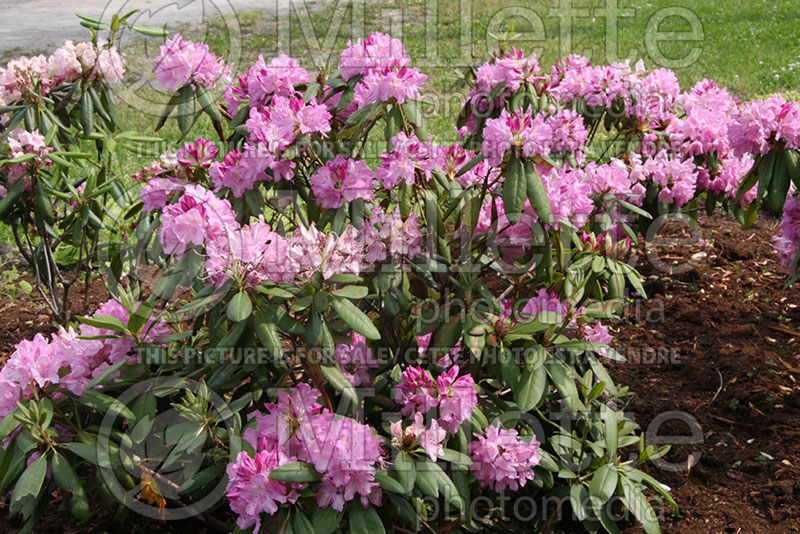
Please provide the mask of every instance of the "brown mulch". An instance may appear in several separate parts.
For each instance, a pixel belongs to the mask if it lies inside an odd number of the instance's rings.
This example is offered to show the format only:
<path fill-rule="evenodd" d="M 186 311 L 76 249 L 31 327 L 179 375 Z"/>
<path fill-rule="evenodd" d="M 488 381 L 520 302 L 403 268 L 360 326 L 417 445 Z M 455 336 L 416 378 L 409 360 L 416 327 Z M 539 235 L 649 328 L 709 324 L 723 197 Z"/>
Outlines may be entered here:
<path fill-rule="evenodd" d="M 686 534 L 771 534 L 797 532 L 800 526 L 800 373 L 800 288 L 783 289 L 785 275 L 771 248 L 771 236 L 777 232 L 778 221 L 761 217 L 753 227 L 747 230 L 727 218 L 700 218 L 700 227 L 707 244 L 653 247 L 669 266 L 686 265 L 686 259 L 694 258 L 695 267 L 675 276 L 657 269 L 645 258 L 639 265 L 651 301 L 638 301 L 628 309 L 628 322 L 616 326 L 618 348 L 631 361 L 611 366 L 616 380 L 637 394 L 626 409 L 645 430 L 657 415 L 672 411 L 687 413 L 697 423 L 674 421 L 665 424 L 658 433 L 690 437 L 693 425 L 702 442 L 674 446 L 666 460 L 691 464 L 691 468 L 668 473 L 650 465 L 646 470 L 672 488 L 674 497 L 682 509 L 674 516 L 668 506 L 662 522 L 662 532 Z M 701 453 L 696 463 L 687 461 L 693 452 Z M 638 527 L 630 527 L 625 533 L 641 532 Z M 682 233 L 673 227 L 673 236 Z"/>

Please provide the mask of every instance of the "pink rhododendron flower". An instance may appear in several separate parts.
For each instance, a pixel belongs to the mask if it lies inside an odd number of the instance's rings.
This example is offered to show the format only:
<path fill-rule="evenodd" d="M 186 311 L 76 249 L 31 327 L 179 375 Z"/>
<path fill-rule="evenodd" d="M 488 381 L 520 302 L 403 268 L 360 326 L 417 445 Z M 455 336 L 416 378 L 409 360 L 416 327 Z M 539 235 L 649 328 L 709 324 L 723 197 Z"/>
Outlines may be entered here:
<path fill-rule="evenodd" d="M 556 82 L 549 92 L 563 104 L 578 100 L 590 107 L 611 108 L 615 102 L 619 100 L 628 106 L 632 100 L 631 94 L 637 84 L 639 75 L 645 68 L 639 63 L 635 72 L 628 63 L 616 63 L 606 66 L 592 66 L 583 58 L 572 56 L 555 70 Z"/>
<path fill-rule="evenodd" d="M 403 406 L 401 413 L 408 415 L 416 413 L 424 414 L 437 407 L 439 408 L 438 425 L 449 433 L 456 433 L 460 424 L 472 415 L 472 411 L 477 404 L 477 395 L 474 388 L 474 382 L 471 375 L 458 376 L 459 366 L 455 365 L 445 372 L 434 381 L 429 372 L 418 366 L 408 366 L 401 374 L 400 383 L 395 392 L 395 401 Z"/>
<path fill-rule="evenodd" d="M 350 336 L 349 343 L 338 344 L 335 349 L 335 357 L 336 361 L 346 378 L 355 386 L 368 385 L 372 385 L 372 380 L 371 371 L 379 367 L 379 363 L 374 357 L 372 351 L 367 344 L 366 339 L 360 334 L 353 332 Z"/>
<path fill-rule="evenodd" d="M 674 72 L 668 69 L 661 68 L 651 72 L 638 82 L 633 82 L 631 100 L 626 107 L 626 115 L 635 117 L 641 123 L 648 125 L 656 125 L 671 121 L 674 117 L 672 111 L 678 101 L 680 93 L 680 87 L 677 77 Z"/>
<path fill-rule="evenodd" d="M 179 258 L 184 254 L 187 246 L 191 244 L 201 246 L 207 241 L 215 239 L 226 239 L 230 231 L 238 229 L 239 225 L 229 202 L 219 198 L 212 192 L 199 185 L 187 185 L 182 196 L 177 203 L 166 206 L 162 211 L 162 224 L 160 236 L 163 250 L 167 254 L 174 255 Z"/>
<path fill-rule="evenodd" d="M 534 87 L 541 87 L 547 78 L 541 75 L 541 68 L 538 63 L 537 55 L 525 56 L 523 51 L 514 48 L 502 56 L 478 66 L 474 83 L 464 103 L 474 112 L 487 115 L 493 109 L 499 108 L 513 94 L 520 90 L 523 84 L 528 84 Z M 465 133 L 473 134 L 477 133 L 476 124 L 470 122 L 466 127 Z"/>
<path fill-rule="evenodd" d="M 83 324 L 78 332 L 71 328 L 60 328 L 58 332 L 49 337 L 37 333 L 31 340 L 22 340 L 0 370 L 0 417 L 4 417 L 15 407 L 21 393 L 24 398 L 32 398 L 35 389 L 42 390 L 51 386 L 62 386 L 76 395 L 82 395 L 88 387 L 91 380 L 101 374 L 112 365 L 124 360 L 136 361 L 139 357 L 132 353 L 137 344 L 132 337 L 96 339 L 83 339 L 78 336 L 88 337 L 118 334 L 111 331 Z M 142 329 L 143 337 L 142 342 L 155 344 L 169 334 L 169 329 L 162 323 L 148 320 Z M 120 303 L 110 300 L 99 307 L 95 313 L 114 317 L 125 323 L 129 320 L 130 313 Z"/>
<path fill-rule="evenodd" d="M 312 189 L 316 197 L 319 206 L 326 209 L 335 209 L 341 207 L 345 202 L 351 202 L 358 198 L 371 202 L 374 198 L 375 182 L 373 178 L 373 173 L 362 160 L 345 159 L 342 155 L 337 155 L 335 159 L 329 161 L 310 178 Z"/>
<path fill-rule="evenodd" d="M 588 131 L 585 127 L 583 117 L 569 109 L 563 109 L 547 117 L 545 122 L 552 132 L 552 138 L 550 142 L 550 151 L 555 152 L 577 152 L 582 148 L 588 137 Z"/>
<path fill-rule="evenodd" d="M 309 228 L 298 227 L 294 235 L 289 241 L 288 260 L 302 280 L 317 272 L 321 272 L 324 278 L 328 279 L 336 274 L 359 274 L 367 265 L 363 252 L 363 246 L 354 227 L 348 225 L 338 237 L 335 233 L 322 234 L 313 223 Z"/>
<path fill-rule="evenodd" d="M 402 371 L 399 387 L 395 390 L 395 399 L 397 403 L 403 406 L 402 411 L 403 415 L 410 415 L 415 412 L 424 414 L 434 408 L 438 405 L 438 394 L 436 390 L 436 383 L 427 371 L 418 366 L 410 366 Z"/>
<path fill-rule="evenodd" d="M 237 525 L 240 529 L 245 530 L 255 525 L 254 532 L 261 532 L 261 513 L 271 515 L 277 512 L 279 505 L 289 502 L 295 503 L 299 496 L 296 488 L 303 485 L 279 482 L 269 478 L 270 473 L 276 468 L 289 462 L 288 458 L 278 450 L 272 450 L 261 450 L 253 456 L 244 451 L 240 452 L 235 461 L 227 466 L 228 481 L 226 493 L 232 511 L 238 515 Z"/>
<path fill-rule="evenodd" d="M 673 118 L 667 127 L 671 146 L 686 156 L 695 156 L 715 152 L 718 157 L 725 157 L 731 149 L 731 141 L 729 137 L 729 125 L 737 109 L 736 101 L 725 88 L 718 88 L 713 81 L 703 80 L 695 85 L 690 92 L 680 96 L 679 101 L 685 116 Z"/>
<path fill-rule="evenodd" d="M 10 132 L 6 140 L 9 147 L 8 159 L 13 159 L 29 154 L 34 154 L 34 158 L 26 162 L 7 164 L 0 168 L 0 178 L 5 178 L 6 189 L 22 179 L 24 190 L 28 191 L 32 189 L 31 175 L 35 173 L 41 168 L 49 168 L 53 162 L 43 157 L 54 149 L 45 145 L 45 137 L 36 130 L 29 132 L 20 128 L 17 128 Z"/>
<path fill-rule="evenodd" d="M 124 61 L 117 51 L 115 46 L 108 46 L 104 43 L 97 47 L 89 42 L 83 42 L 75 45 L 70 41 L 66 41 L 64 45 L 53 53 L 48 59 L 48 65 L 51 70 L 55 85 L 73 82 L 79 78 L 84 78 L 91 81 L 100 80 L 110 83 L 118 83 L 122 81 L 125 70 Z"/>
<path fill-rule="evenodd" d="M 658 197 L 658 201 L 672 203 L 679 207 L 689 202 L 694 196 L 697 184 L 698 174 L 695 166 L 691 159 L 672 155 L 663 149 L 653 158 L 646 160 L 641 166 L 641 172 L 650 179 L 661 187 Z"/>
<path fill-rule="evenodd" d="M 597 322 L 584 324 L 579 327 L 579 336 L 586 341 L 600 343 L 608 345 L 612 343 L 613 339 L 607 327 L 598 321 Z"/>
<path fill-rule="evenodd" d="M 211 52 L 207 44 L 184 40 L 179 33 L 166 41 L 160 48 L 161 54 L 156 58 L 155 67 L 155 73 L 159 88 L 166 90 L 176 90 L 188 84 L 204 86 L 213 90 L 219 78 L 226 82 L 229 77 L 229 68 Z"/>
<path fill-rule="evenodd" d="M 491 166 L 500 166 L 506 152 L 514 146 L 524 157 L 531 157 L 535 155 L 548 155 L 551 150 L 551 141 L 553 134 L 551 126 L 540 116 L 532 118 L 530 110 L 526 111 L 519 107 L 512 115 L 505 108 L 501 113 L 500 117 L 493 119 L 488 119 L 483 133 L 484 139 L 481 147 L 481 151 Z"/>
<path fill-rule="evenodd" d="M 414 135 L 409 137 L 403 132 L 399 132 L 392 138 L 393 150 L 387 154 L 380 155 L 381 164 L 376 170 L 376 177 L 388 191 L 392 189 L 402 181 L 409 185 L 414 185 L 418 173 L 426 181 L 431 179 L 433 170 L 437 167 L 436 155 L 430 144 L 423 143 Z"/>
<path fill-rule="evenodd" d="M 773 236 L 774 248 L 782 265 L 786 269 L 789 274 L 793 274 L 797 271 L 797 267 L 792 267 L 792 263 L 800 246 L 800 197 L 790 195 L 787 199 L 783 209 L 783 214 L 781 222 L 781 236 Z"/>
<path fill-rule="evenodd" d="M 401 421 L 396 421 L 392 423 L 390 428 L 393 438 L 393 445 L 399 448 L 409 448 L 417 445 L 423 449 L 428 455 L 431 461 L 434 462 L 440 457 L 444 456 L 444 444 L 448 432 L 441 428 L 436 420 L 432 420 L 430 428 L 426 428 L 422 413 L 416 411 L 412 424 L 403 429 Z"/>
<path fill-rule="evenodd" d="M 483 183 L 487 178 L 491 180 L 497 176 L 499 169 L 490 167 L 487 162 L 482 160 L 476 165 L 461 175 L 458 174 L 462 167 L 471 161 L 477 155 L 473 152 L 469 151 L 457 144 L 453 144 L 443 147 L 438 147 L 435 160 L 440 171 L 446 176 L 456 181 L 463 187 L 470 187 L 470 186 Z"/>
<path fill-rule="evenodd" d="M 189 168 L 198 167 L 203 169 L 207 169 L 211 166 L 218 154 L 219 150 L 214 142 L 203 138 L 197 138 L 193 143 L 186 142 L 182 148 L 178 149 L 176 156 L 179 165 Z"/>
<path fill-rule="evenodd" d="M 153 178 L 143 185 L 139 195 L 143 205 L 142 209 L 146 212 L 150 212 L 161 209 L 167 205 L 173 193 L 182 192 L 185 185 L 182 181 L 172 178 Z"/>
<path fill-rule="evenodd" d="M 459 365 L 455 365 L 437 378 L 437 384 L 439 407 L 439 425 L 449 433 L 454 434 L 458 432 L 458 425 L 470 417 L 478 401 L 472 376 L 468 374 L 459 377 Z"/>
<path fill-rule="evenodd" d="M 256 450 L 257 455 L 266 452 L 278 459 L 277 463 L 264 466 L 268 469 L 293 461 L 309 462 L 323 476 L 316 491 L 318 505 L 342 511 L 347 502 L 359 498 L 363 506 L 380 504 L 381 492 L 375 477 L 377 469 L 384 466 L 382 440 L 371 428 L 348 417 L 340 417 L 320 407 L 319 392 L 302 383 L 292 390 L 278 392 L 278 403 L 265 405 L 266 412 L 255 412 L 256 427 L 245 430 L 244 437 Z M 235 492 L 232 508 L 239 516 L 240 525 L 255 525 L 262 513 L 273 514 L 277 509 L 276 503 L 295 502 L 297 490 L 303 489 L 306 485 L 277 486 L 269 488 L 268 495 L 263 491 L 253 493 L 237 491 L 241 479 L 244 484 L 261 469 L 253 469 L 250 460 L 240 456 L 229 470 L 237 470 L 244 466 L 243 474 L 228 485 L 229 497 Z"/>
<path fill-rule="evenodd" d="M 8 62 L 5 68 L 0 68 L 0 94 L 4 103 L 11 103 L 22 99 L 34 102 L 38 97 L 37 88 L 45 95 L 49 93 L 50 89 L 56 85 L 56 80 L 50 76 L 51 69 L 47 57 L 40 55 L 29 58 L 24 56 Z"/>
<path fill-rule="evenodd" d="M 208 175 L 215 186 L 215 193 L 224 188 L 230 189 L 234 196 L 241 197 L 245 191 L 253 189 L 256 182 L 266 180 L 268 176 L 265 172 L 266 164 L 251 147 L 246 146 L 244 150 L 236 149 L 229 151 L 222 162 L 213 162 Z"/>
<path fill-rule="evenodd" d="M 289 57 L 283 53 L 271 59 L 268 64 L 261 54 L 258 59 L 249 69 L 245 76 L 240 77 L 237 85 L 231 85 L 226 88 L 223 98 L 227 103 L 229 112 L 235 115 L 241 104 L 249 100 L 250 108 L 258 108 L 266 105 L 271 95 L 288 97 L 297 95 L 295 87 L 301 84 L 309 83 L 311 78 L 306 70 L 300 66 L 297 60 Z"/>
<path fill-rule="evenodd" d="M 220 287 L 229 279 L 236 280 L 241 286 L 254 288 L 264 281 L 289 282 L 293 281 L 296 274 L 291 265 L 286 263 L 289 241 L 271 230 L 270 226 L 264 223 L 263 216 L 247 225 L 230 230 L 224 239 L 211 239 L 206 244 L 206 272 L 211 282 Z"/>
<path fill-rule="evenodd" d="M 537 295 L 529 299 L 523 308 L 519 312 L 520 317 L 524 320 L 528 320 L 537 318 L 542 321 L 555 324 L 561 322 L 569 316 L 571 310 L 570 306 L 567 302 L 563 301 L 554 293 L 549 293 L 544 289 L 540 289 Z M 578 326 L 573 317 L 569 322 L 570 327 L 574 328 Z M 577 311 L 572 315 L 579 315 L 579 311 Z"/>
<path fill-rule="evenodd" d="M 386 214 L 379 205 L 373 205 L 371 214 L 365 223 L 360 235 L 365 253 L 365 260 L 370 263 L 382 262 L 391 256 L 395 258 L 405 257 L 412 260 L 421 253 L 423 240 L 420 228 L 420 219 L 416 214 L 410 213 L 406 219 L 402 219 L 398 209 Z"/>
<path fill-rule="evenodd" d="M 482 485 L 488 486 L 498 492 L 508 489 L 515 491 L 526 485 L 527 481 L 534 479 L 534 467 L 540 464 L 539 444 L 533 435 L 529 443 L 519 439 L 517 431 L 513 429 L 501 429 L 499 421 L 485 429 L 485 435 L 475 433 L 477 440 L 470 443 L 470 451 L 474 462 L 470 470 Z"/>
<path fill-rule="evenodd" d="M 407 99 L 419 99 L 419 92 L 427 77 L 417 69 L 408 67 L 409 58 L 401 41 L 379 32 L 373 32 L 366 39 L 348 42 L 348 46 L 340 55 L 339 67 L 344 79 L 348 80 L 354 76 L 362 76 L 355 88 L 355 95 L 353 101 L 359 108 L 379 101 L 387 102 L 393 100 L 401 104 Z"/>
<path fill-rule="evenodd" d="M 779 143 L 784 143 L 787 148 L 800 148 L 800 105 L 795 102 L 787 102 L 780 94 L 768 99 L 749 102 L 741 104 L 736 112 L 732 113 L 729 134 L 732 146 L 737 155 L 752 154 L 766 154 L 771 147 Z"/>

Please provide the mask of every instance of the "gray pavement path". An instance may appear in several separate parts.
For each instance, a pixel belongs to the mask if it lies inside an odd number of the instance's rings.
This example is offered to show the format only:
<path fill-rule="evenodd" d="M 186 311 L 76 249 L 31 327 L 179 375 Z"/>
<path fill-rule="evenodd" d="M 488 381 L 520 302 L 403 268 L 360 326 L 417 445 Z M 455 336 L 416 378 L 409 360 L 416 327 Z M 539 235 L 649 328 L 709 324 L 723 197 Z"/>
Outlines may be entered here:
<path fill-rule="evenodd" d="M 27 53 L 48 51 L 62 44 L 66 39 L 87 40 L 89 32 L 79 25 L 78 13 L 108 21 L 114 13 L 125 13 L 133 9 L 141 9 L 137 21 L 141 25 L 160 26 L 166 24 L 168 29 L 173 28 L 182 23 L 198 23 L 210 17 L 224 16 L 229 17 L 239 12 L 257 10 L 275 12 L 285 9 L 292 0 L 82 0 L 78 1 L 62 0 L 0 0 L 0 54 L 7 55 L 11 52 Z"/>

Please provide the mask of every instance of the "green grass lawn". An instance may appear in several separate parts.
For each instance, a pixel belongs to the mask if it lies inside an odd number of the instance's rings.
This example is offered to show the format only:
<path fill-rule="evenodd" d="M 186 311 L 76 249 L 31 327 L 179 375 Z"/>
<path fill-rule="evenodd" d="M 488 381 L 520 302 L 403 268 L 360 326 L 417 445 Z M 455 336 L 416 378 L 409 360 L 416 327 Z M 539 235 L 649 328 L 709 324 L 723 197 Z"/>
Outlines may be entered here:
<path fill-rule="evenodd" d="M 568 52 L 586 54 L 595 64 L 624 59 L 644 60 L 646 67 L 673 66 L 684 88 L 703 78 L 712 78 L 741 98 L 751 98 L 780 92 L 792 96 L 800 85 L 800 11 L 795 0 L 651 0 L 643 3 L 626 0 L 525 0 L 514 3 L 498 0 L 396 0 L 392 2 L 368 2 L 362 13 L 343 0 L 310 5 L 308 9 L 281 15 L 255 12 L 239 13 L 234 28 L 220 20 L 183 30 L 186 37 L 206 40 L 214 50 L 230 59 L 240 56 L 233 73 L 240 74 L 262 53 L 268 58 L 276 54 L 278 41 L 286 53 L 298 58 L 309 70 L 335 69 L 339 52 L 353 36 L 379 30 L 402 38 L 414 64 L 429 76 L 423 97 L 429 132 L 437 141 L 448 142 L 455 139 L 454 123 L 463 94 L 454 84 L 472 58 L 485 58 L 499 35 L 508 39 L 510 43 L 528 52 L 536 50 L 545 69 Z M 123 128 L 151 136 L 158 106 L 151 106 L 145 113 L 139 104 L 147 89 L 123 89 L 118 96 Z M 122 49 L 133 73 L 147 72 L 157 54 L 157 38 L 133 40 Z M 168 145 L 164 144 L 136 154 L 119 147 L 118 155 L 123 176 L 137 171 Z M 174 119 L 156 135 L 168 142 L 179 137 Z M 654 26 L 660 33 L 675 32 L 682 41 L 660 42 L 652 38 Z M 205 117 L 192 134 L 216 138 Z M 608 31 L 609 13 L 616 4 L 616 23 Z M 0 227 L 0 242 L 10 238 L 7 228 Z M 559 2 L 572 10 L 571 15 L 557 8 Z M 569 25 L 561 24 L 569 16 Z"/>
<path fill-rule="evenodd" d="M 780 92 L 792 94 L 800 85 L 800 11 L 795 0 L 651 0 L 645 3 L 626 0 L 560 0 L 572 9 L 570 43 L 561 37 L 562 24 L 555 9 L 559 0 L 527 0 L 516 3 L 499 0 L 397 0 L 393 2 L 369 2 L 363 11 L 364 34 L 377 29 L 401 37 L 415 64 L 429 76 L 424 99 L 429 103 L 430 131 L 441 142 L 453 139 L 453 125 L 462 95 L 454 86 L 470 59 L 486 57 L 498 34 L 513 38 L 509 42 L 527 51 L 538 51 L 542 65 L 549 66 L 570 51 L 587 55 L 595 64 L 617 60 L 643 60 L 648 68 L 662 66 L 673 67 L 685 89 L 701 79 L 711 77 L 743 99 Z M 276 53 L 277 43 L 309 69 L 335 68 L 339 52 L 353 35 L 353 8 L 343 0 L 310 6 L 306 13 L 276 16 L 266 13 L 247 12 L 239 15 L 241 38 L 234 47 L 240 51 L 239 74 L 262 53 L 268 58 Z M 206 39 L 216 52 L 231 54 L 231 35 L 225 24 L 212 22 L 208 28 L 188 28 L 186 34 Z M 153 119 L 132 110 L 124 116 L 134 130 L 151 131 Z M 646 38 L 656 25 L 660 35 L 675 31 L 683 41 L 669 42 Z M 616 31 L 607 31 L 607 13 L 618 2 Z M 154 40 L 150 40 L 145 54 L 154 57 Z M 166 128 L 165 138 L 174 138 L 175 128 Z M 138 52 L 129 48 L 128 55 Z"/>

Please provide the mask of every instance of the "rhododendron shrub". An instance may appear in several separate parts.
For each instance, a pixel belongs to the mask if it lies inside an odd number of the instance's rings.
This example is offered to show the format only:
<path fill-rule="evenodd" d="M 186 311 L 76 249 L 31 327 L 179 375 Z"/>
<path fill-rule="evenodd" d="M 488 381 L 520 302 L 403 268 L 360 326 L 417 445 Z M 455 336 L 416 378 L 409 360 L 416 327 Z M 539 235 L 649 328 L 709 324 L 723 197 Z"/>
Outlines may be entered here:
<path fill-rule="evenodd" d="M 124 191 L 116 171 L 115 147 L 122 145 L 133 146 L 149 139 L 126 132 L 119 132 L 113 86 L 121 82 L 125 73 L 125 64 L 115 45 L 120 27 L 127 24 L 128 17 L 116 18 L 108 40 L 102 40 L 93 32 L 91 42 L 67 42 L 47 56 L 25 57 L 10 61 L 0 71 L 0 124 L 3 128 L 0 149 L 0 220 L 11 226 L 17 247 L 36 279 L 35 287 L 59 320 L 64 321 L 70 317 L 70 289 L 81 280 L 88 295 L 90 279 L 97 267 L 101 233 L 114 223 L 106 217 L 113 199 L 121 199 Z M 89 27 L 98 27 L 98 22 L 88 18 L 85 22 Z M 154 30 L 134 28 L 149 33 Z"/>
<path fill-rule="evenodd" d="M 118 299 L 52 334 L 21 342 L 1 372 L 0 433 L 10 474 L 0 481 L 0 490 L 12 489 L 11 508 L 33 522 L 52 491 L 66 488 L 75 515 L 88 516 L 88 489 L 109 495 L 108 470 L 128 490 L 143 486 L 133 501 L 153 504 L 165 514 L 221 491 L 222 504 L 204 512 L 233 531 L 275 532 L 483 531 L 487 523 L 511 531 L 524 527 L 503 508 L 509 499 L 558 498 L 564 505 L 531 510 L 524 529 L 550 528 L 564 514 L 590 532 L 618 530 L 614 518 L 625 509 L 651 533 L 659 530 L 648 496 L 657 494 L 675 508 L 667 488 L 639 468 L 668 450 L 651 446 L 622 409 L 630 392 L 614 383 L 603 362 L 620 359 L 609 323 L 629 289 L 645 295 L 639 275 L 627 262 L 633 244 L 655 216 L 719 204 L 747 222 L 762 202 L 779 211 L 796 180 L 796 105 L 779 98 L 743 104 L 708 79 L 683 92 L 673 72 L 637 64 L 596 65 L 574 55 L 547 69 L 521 50 L 501 51 L 470 71 L 455 143 L 442 144 L 426 134 L 418 100 L 427 77 L 414 67 L 401 41 L 379 32 L 349 43 L 329 70 L 313 74 L 289 56 L 261 57 L 232 81 L 229 67 L 206 46 L 176 35 L 165 42 L 154 65 L 158 85 L 172 97 L 156 127 L 176 113 L 181 133 L 172 150 L 130 177 L 137 193 L 131 203 L 114 193 L 135 233 L 109 232 L 112 249 L 126 238 L 137 254 L 108 261 L 113 278 L 125 282 Z M 12 116 L 6 127 L 6 162 L 0 169 L 6 214 L 19 223 L 51 217 L 35 230 L 107 227 L 102 215 L 115 189 L 110 143 L 147 139 L 119 133 L 96 85 L 113 82 L 119 65 L 109 47 L 95 42 L 92 47 L 67 44 L 51 60 L 37 58 L 10 65 L 2 77 Z M 160 491 L 152 463 L 175 458 L 135 454 L 156 416 L 174 408 L 189 420 L 170 431 L 175 443 L 201 456 L 201 470 Z M 152 376 L 199 382 L 198 392 L 150 391 L 129 406 L 122 391 Z M 787 268 L 797 266 L 797 199 L 789 198 L 777 247 Z M 66 103 L 26 124 L 29 100 L 62 92 Z M 209 115 L 220 139 L 189 136 L 200 113 Z M 109 468 L 94 451 L 105 429 L 119 460 Z M 97 142 L 99 154 L 77 153 L 77 132 Z M 156 283 L 138 278 L 137 268 L 152 261 L 159 269 Z M 87 159 L 104 167 L 81 181 L 73 172 Z M 232 422 L 227 429 L 209 399 L 222 398 Z M 101 423 L 108 408 L 125 417 Z M 67 115 L 49 123 L 50 112 Z M 83 233 L 68 239 L 77 248 Z"/>

